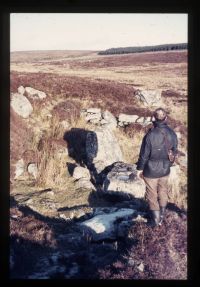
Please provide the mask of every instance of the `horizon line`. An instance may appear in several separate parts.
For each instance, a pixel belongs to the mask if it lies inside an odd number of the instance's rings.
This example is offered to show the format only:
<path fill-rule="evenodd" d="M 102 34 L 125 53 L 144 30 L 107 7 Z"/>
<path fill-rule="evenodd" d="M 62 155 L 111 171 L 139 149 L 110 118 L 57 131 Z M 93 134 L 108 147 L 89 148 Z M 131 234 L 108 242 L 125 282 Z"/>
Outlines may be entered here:
<path fill-rule="evenodd" d="M 165 45 L 171 45 L 184 44 L 188 44 L 188 42 L 179 42 L 175 43 L 170 43 L 158 44 L 150 45 L 146 45 L 140 46 L 142 45 L 136 46 L 121 46 L 103 49 L 95 50 L 97 49 L 92 50 L 94 49 L 46 49 L 30 50 L 18 50 L 10 51 L 10 53 L 17 52 L 36 52 L 53 51 L 88 51 L 95 52 L 104 51 L 112 49 L 127 48 L 135 48 L 151 47 Z"/>

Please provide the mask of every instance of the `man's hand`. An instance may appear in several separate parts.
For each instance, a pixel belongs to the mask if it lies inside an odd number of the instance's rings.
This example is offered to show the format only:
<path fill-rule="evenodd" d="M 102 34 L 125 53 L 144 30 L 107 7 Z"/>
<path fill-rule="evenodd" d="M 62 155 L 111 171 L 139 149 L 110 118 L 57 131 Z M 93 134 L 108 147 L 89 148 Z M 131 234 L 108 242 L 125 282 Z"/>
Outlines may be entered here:
<path fill-rule="evenodd" d="M 139 170 L 137 170 L 137 178 L 139 179 L 143 179 L 143 171 Z"/>

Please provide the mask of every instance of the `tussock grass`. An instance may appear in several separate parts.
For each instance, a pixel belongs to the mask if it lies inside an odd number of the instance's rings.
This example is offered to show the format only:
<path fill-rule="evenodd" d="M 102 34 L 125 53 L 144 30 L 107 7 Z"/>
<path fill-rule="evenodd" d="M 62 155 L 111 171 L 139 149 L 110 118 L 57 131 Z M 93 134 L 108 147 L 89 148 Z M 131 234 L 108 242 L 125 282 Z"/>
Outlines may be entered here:
<path fill-rule="evenodd" d="M 62 125 L 58 117 L 54 115 L 51 119 L 50 122 L 50 128 L 47 132 L 47 137 L 50 138 L 58 139 L 62 138 L 64 133 L 65 129 Z"/>
<path fill-rule="evenodd" d="M 54 150 L 53 146 L 49 140 L 45 140 L 43 144 L 43 148 L 42 149 L 38 154 L 38 167 L 39 173 L 37 181 L 37 185 L 44 187 L 57 187 L 58 189 L 63 187 L 68 179 L 69 176 L 66 165 L 68 158 L 67 154 L 65 155 L 64 153 L 60 154 Z"/>
<path fill-rule="evenodd" d="M 130 55 L 115 55 L 103 57 L 91 55 L 93 58 L 80 61 L 79 58 L 69 62 L 59 54 L 60 60 L 57 54 L 54 55 L 57 61 L 53 62 L 54 59 L 49 59 L 48 53 L 44 55 L 47 59 L 43 59 L 44 53 L 37 55 L 45 62 L 32 65 L 31 61 L 27 64 L 17 63 L 15 68 L 22 72 L 13 71 L 11 66 L 11 91 L 15 92 L 20 85 L 27 86 L 43 91 L 47 94 L 47 103 L 55 101 L 52 107 L 58 106 L 58 114 L 52 110 L 53 114 L 52 118 L 45 119 L 44 112 L 45 108 L 41 105 L 37 107 L 36 101 L 34 111 L 31 116 L 33 120 L 37 119 L 36 124 L 41 121 L 41 125 L 29 141 L 38 154 L 40 171 L 40 178 L 43 183 L 51 183 L 58 182 L 59 177 L 64 169 L 64 163 L 58 161 L 55 149 L 51 147 L 52 141 L 62 139 L 65 130 L 61 123 L 61 112 L 69 123 L 68 131 L 72 128 L 79 128 L 85 130 L 93 130 L 94 126 L 88 123 L 86 123 L 84 119 L 79 117 L 80 109 L 92 107 L 101 108 L 103 112 L 107 109 L 117 117 L 120 113 L 133 114 L 140 116 L 149 116 L 152 112 L 148 109 L 143 107 L 134 96 L 134 91 L 139 87 L 147 89 L 174 90 L 173 98 L 165 93 L 163 96 L 163 106 L 169 110 L 169 121 L 172 128 L 179 126 L 182 139 L 179 146 L 184 152 L 187 148 L 187 106 L 186 102 L 179 102 L 180 98 L 178 92 L 187 90 L 187 52 L 157 53 L 149 53 Z M 125 160 L 129 163 L 135 163 L 138 158 L 142 139 L 147 130 L 137 125 L 131 125 L 124 129 L 116 129 L 116 136 L 119 141 Z M 186 200 L 186 172 L 182 170 L 180 176 L 180 180 L 177 186 L 173 183 L 172 187 L 171 200 L 182 206 Z M 37 152 L 40 136 L 45 143 L 43 149 Z M 59 100 L 64 102 L 57 105 Z M 45 132 L 41 131 L 44 127 Z M 63 107 L 65 112 L 62 111 Z"/>
<path fill-rule="evenodd" d="M 117 129 L 115 132 L 115 134 L 117 138 L 124 157 L 124 160 L 128 163 L 132 163 L 132 164 L 137 162 L 140 150 L 142 139 L 145 133 L 144 129 L 139 129 L 139 131 L 138 132 L 136 127 L 134 133 L 132 129 L 132 135 L 127 135 L 127 133 L 122 129 Z"/>
<path fill-rule="evenodd" d="M 35 148 L 37 152 L 38 171 L 37 185 L 40 185 L 44 187 L 50 187 L 48 186 L 60 188 L 66 184 L 67 179 L 69 175 L 67 170 L 66 163 L 69 160 L 65 144 L 62 139 L 65 131 L 64 127 L 61 124 L 57 116 L 55 114 L 50 120 L 50 128 L 43 133 L 38 143 L 38 140 L 35 141 Z"/>

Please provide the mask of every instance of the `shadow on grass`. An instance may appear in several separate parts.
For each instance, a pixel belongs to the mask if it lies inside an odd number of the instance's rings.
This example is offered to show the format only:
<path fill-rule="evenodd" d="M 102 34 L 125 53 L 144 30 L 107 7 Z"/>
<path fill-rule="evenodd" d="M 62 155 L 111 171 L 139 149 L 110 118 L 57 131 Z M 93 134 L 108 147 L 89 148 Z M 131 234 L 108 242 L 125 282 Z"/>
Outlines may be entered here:
<path fill-rule="evenodd" d="M 13 197 L 10 198 L 11 216 L 11 222 L 10 226 L 11 234 L 10 244 L 11 250 L 11 254 L 14 265 L 10 273 L 10 278 L 21 278 L 25 279 L 30 278 L 38 279 L 40 278 L 57 279 L 61 278 L 86 279 L 159 279 L 161 275 L 162 264 L 166 264 L 166 280 L 170 274 L 170 270 L 175 269 L 177 263 L 172 260 L 169 256 L 167 241 L 173 243 L 173 248 L 177 248 L 177 257 L 185 251 L 185 235 L 184 223 L 180 216 L 174 218 L 174 214 L 180 215 L 183 211 L 175 205 L 171 203 L 167 205 L 167 215 L 163 225 L 155 230 L 148 228 L 144 222 L 137 222 L 132 225 L 128 231 L 131 236 L 126 236 L 112 240 L 93 242 L 84 235 L 73 221 L 68 222 L 62 219 L 46 217 L 36 212 L 27 206 L 19 206 Z M 122 200 L 119 196 L 104 195 L 94 192 L 90 194 L 89 205 L 99 207 L 99 198 L 106 201 L 113 207 Z M 144 201 L 140 200 L 136 200 L 138 211 L 144 211 Z M 145 267 L 144 272 L 138 271 L 137 267 L 142 261 Z M 180 256 L 180 261 L 181 265 L 180 274 L 184 274 L 184 265 Z M 72 208 L 75 209 L 86 207 L 86 205 L 80 205 Z M 136 265 L 132 266 L 130 258 L 134 258 Z M 61 211 L 72 209 L 67 207 L 60 210 Z M 156 257 L 157 251 L 160 255 Z"/>
<path fill-rule="evenodd" d="M 12 196 L 10 199 L 11 220 L 10 229 L 10 239 L 11 261 L 15 264 L 11 264 L 10 278 L 27 279 L 39 279 L 43 278 L 50 279 L 54 278 L 91 279 L 99 279 L 98 268 L 102 268 L 106 265 L 110 264 L 123 255 L 115 247 L 113 241 L 109 243 L 103 242 L 91 242 L 81 228 L 76 225 L 75 221 L 68 222 L 63 219 L 46 217 L 33 210 L 27 206 L 19 206 Z M 74 208 L 81 208 L 79 206 Z"/>

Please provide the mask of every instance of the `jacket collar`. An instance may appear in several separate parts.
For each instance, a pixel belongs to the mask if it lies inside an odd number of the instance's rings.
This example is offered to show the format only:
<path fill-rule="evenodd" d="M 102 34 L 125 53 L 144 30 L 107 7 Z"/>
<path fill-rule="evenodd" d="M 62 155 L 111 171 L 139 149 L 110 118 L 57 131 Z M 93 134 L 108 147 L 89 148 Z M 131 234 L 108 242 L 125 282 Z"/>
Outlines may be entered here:
<path fill-rule="evenodd" d="M 162 128 L 167 126 L 167 123 L 166 122 L 162 122 L 156 121 L 154 122 L 153 123 L 154 127 L 157 127 Z"/>

